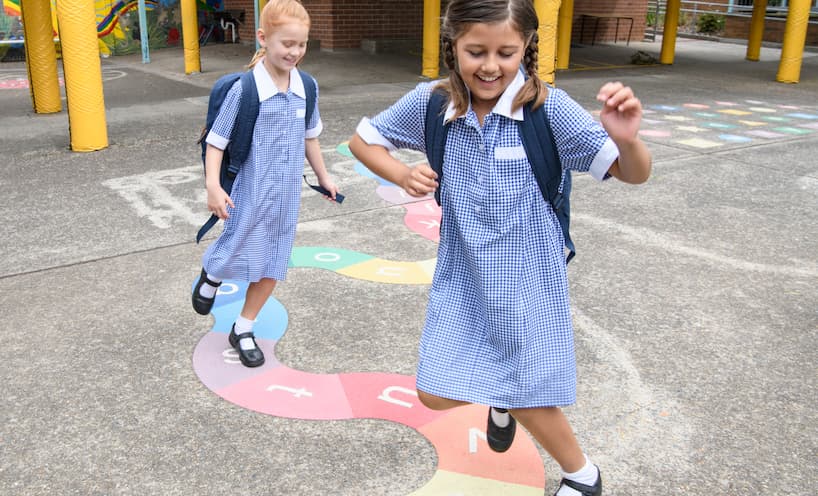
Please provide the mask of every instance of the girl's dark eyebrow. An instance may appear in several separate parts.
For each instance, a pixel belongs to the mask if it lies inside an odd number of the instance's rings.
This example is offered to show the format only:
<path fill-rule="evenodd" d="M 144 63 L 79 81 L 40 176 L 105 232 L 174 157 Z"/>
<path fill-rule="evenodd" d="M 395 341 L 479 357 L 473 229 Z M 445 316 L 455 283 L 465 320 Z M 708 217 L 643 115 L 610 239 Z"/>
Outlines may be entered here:
<path fill-rule="evenodd" d="M 468 44 L 463 47 L 465 49 L 486 49 L 485 45 L 477 43 L 470 43 L 472 44 Z M 506 45 L 499 47 L 500 50 L 517 49 L 521 48 L 519 47 L 521 46 L 514 44 L 516 45 Z"/>

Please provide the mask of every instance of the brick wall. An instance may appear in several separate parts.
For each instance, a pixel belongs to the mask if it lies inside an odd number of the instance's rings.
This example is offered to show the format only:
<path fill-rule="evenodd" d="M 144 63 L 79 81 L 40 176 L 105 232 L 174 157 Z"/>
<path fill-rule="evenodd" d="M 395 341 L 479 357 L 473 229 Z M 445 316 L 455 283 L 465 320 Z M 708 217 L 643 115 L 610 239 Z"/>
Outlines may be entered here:
<path fill-rule="evenodd" d="M 310 15 L 311 21 L 310 38 L 311 42 L 320 41 L 322 48 L 326 48 L 323 40 L 331 40 L 333 29 L 333 16 L 332 12 L 333 4 L 333 0 L 307 0 L 302 2 Z"/>
<path fill-rule="evenodd" d="M 312 25 L 310 35 L 311 41 L 320 41 L 320 48 L 328 50 L 350 48 L 360 48 L 362 39 L 387 40 L 416 40 L 421 43 L 423 26 L 423 0 L 301 0 L 310 14 Z M 580 15 L 584 13 L 595 13 L 633 17 L 633 24 L 630 40 L 641 40 L 644 35 L 647 0 L 575 0 L 572 40 L 580 43 Z M 253 0 L 225 0 L 226 9 L 245 9 L 245 21 L 240 30 L 241 40 L 245 43 L 254 43 L 255 38 L 254 29 Z M 601 20 L 598 25 L 597 42 L 614 42 L 615 20 Z M 626 41 L 628 33 L 627 21 L 620 21 L 619 42 Z M 593 27 L 586 18 L 584 42 L 590 44 Z"/>
<path fill-rule="evenodd" d="M 724 36 L 728 38 L 742 39 L 747 40 L 749 36 L 749 29 L 751 18 L 743 17 L 728 16 L 725 21 Z M 783 40 L 786 21 L 784 17 L 782 20 L 765 20 L 763 39 L 765 41 L 781 43 Z M 814 46 L 818 46 L 818 25 L 814 24 L 808 24 L 806 41 L 806 45 Z"/>
<path fill-rule="evenodd" d="M 319 41 L 322 49 L 360 48 L 362 39 L 391 40 L 421 40 L 423 25 L 423 0 L 301 0 L 311 16 L 311 24 L 310 41 Z M 239 31 L 241 39 L 244 43 L 255 43 L 253 0 L 225 0 L 227 10 L 245 9 L 245 22 Z"/>
<path fill-rule="evenodd" d="M 593 38 L 596 21 L 588 18 L 585 19 L 585 34 L 581 33 L 582 23 L 581 14 L 613 15 L 633 18 L 633 24 L 630 34 L 630 40 L 642 40 L 644 36 L 647 7 L 647 0 L 574 0 L 574 13 L 572 35 L 572 43 L 590 44 Z M 628 40 L 629 21 L 624 20 L 620 21 L 619 26 L 618 40 L 614 40 L 616 33 L 616 19 L 600 19 L 598 25 L 596 35 L 596 43 L 605 42 L 610 43 L 616 41 L 623 42 Z"/>
<path fill-rule="evenodd" d="M 321 49 L 360 48 L 362 39 L 405 40 L 420 40 L 422 36 L 423 0 L 302 0 L 312 19 L 311 39 L 320 40 Z"/>

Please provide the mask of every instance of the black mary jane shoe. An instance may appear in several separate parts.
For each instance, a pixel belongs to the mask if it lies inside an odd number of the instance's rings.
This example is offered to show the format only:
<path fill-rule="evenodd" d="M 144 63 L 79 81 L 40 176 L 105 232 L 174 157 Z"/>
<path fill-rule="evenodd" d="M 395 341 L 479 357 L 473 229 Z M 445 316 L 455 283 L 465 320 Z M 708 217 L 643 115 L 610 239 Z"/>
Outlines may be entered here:
<path fill-rule="evenodd" d="M 236 335 L 235 330 L 235 325 L 234 325 L 228 337 L 229 344 L 238 352 L 241 363 L 247 367 L 257 367 L 263 365 L 265 361 L 265 358 L 263 353 L 256 343 L 253 332 L 248 332 Z M 242 349 L 240 346 L 240 341 L 245 338 L 249 338 L 253 340 L 254 348 L 247 350 Z"/>
<path fill-rule="evenodd" d="M 595 483 L 593 486 L 584 485 L 568 479 L 563 478 L 560 482 L 560 484 L 555 496 L 564 485 L 579 492 L 583 496 L 602 496 L 602 487 L 601 474 L 599 474 Z"/>
<path fill-rule="evenodd" d="M 492 418 L 491 406 L 489 409 L 486 432 L 488 445 L 494 452 L 506 452 L 510 447 L 514 438 L 516 430 L 516 421 L 513 416 L 509 415 L 510 421 L 506 427 L 500 427 L 495 424 Z"/>
<path fill-rule="evenodd" d="M 198 314 L 205 315 L 209 314 L 215 302 L 215 295 L 209 299 L 200 294 L 200 289 L 203 284 L 208 284 L 217 288 L 221 285 L 221 282 L 215 283 L 207 278 L 207 274 L 203 268 L 201 274 L 194 288 L 192 295 L 192 304 L 194 309 Z"/>

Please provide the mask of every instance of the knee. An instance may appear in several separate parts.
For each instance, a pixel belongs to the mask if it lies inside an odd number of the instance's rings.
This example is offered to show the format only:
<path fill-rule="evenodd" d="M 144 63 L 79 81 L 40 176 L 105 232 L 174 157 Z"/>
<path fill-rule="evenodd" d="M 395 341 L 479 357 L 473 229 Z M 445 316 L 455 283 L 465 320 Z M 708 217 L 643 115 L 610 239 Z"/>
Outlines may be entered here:
<path fill-rule="evenodd" d="M 444 410 L 465 404 L 465 402 L 444 398 L 417 390 L 418 398 L 423 405 L 432 410 Z"/>
<path fill-rule="evenodd" d="M 249 284 L 249 289 L 266 292 L 267 291 L 272 292 L 276 285 L 277 280 L 269 278 L 263 278 L 258 281 Z"/>

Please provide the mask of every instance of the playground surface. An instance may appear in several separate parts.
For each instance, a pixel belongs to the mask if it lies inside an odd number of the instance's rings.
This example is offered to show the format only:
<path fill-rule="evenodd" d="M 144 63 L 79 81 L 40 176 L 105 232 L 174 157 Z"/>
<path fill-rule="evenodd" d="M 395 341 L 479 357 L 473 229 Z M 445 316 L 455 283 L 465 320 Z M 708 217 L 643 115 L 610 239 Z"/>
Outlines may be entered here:
<path fill-rule="evenodd" d="M 207 495 L 232 494 L 313 495 L 552 495 L 559 469 L 522 431 L 508 454 L 490 453 L 485 444 L 483 406 L 435 413 L 421 408 L 412 394 L 416 353 L 436 247 L 436 212 L 430 201 L 410 201 L 357 165 L 344 146 L 361 117 L 375 115 L 420 81 L 420 55 L 311 51 L 302 66 L 319 80 L 325 160 L 347 200 L 339 206 L 325 201 L 306 187 L 288 281 L 280 284 L 256 325 L 269 363 L 257 370 L 243 369 L 227 349 L 226 332 L 241 302 L 242 284 L 227 282 L 212 317 L 194 314 L 189 297 L 206 243 L 194 244 L 195 231 L 207 217 L 197 139 L 204 118 L 209 87 L 220 75 L 240 69 L 252 56 L 252 46 L 209 44 L 202 49 L 202 74 L 185 75 L 182 49 L 155 50 L 146 65 L 139 55 L 102 59 L 109 148 L 93 153 L 70 152 L 67 114 L 34 115 L 21 62 L 0 63 L 0 195 L 6 208 L 6 228 L 0 244 L 0 312 L 4 341 L 0 355 L 0 495 L 106 494 Z M 569 268 L 579 373 L 578 404 L 566 410 L 583 447 L 602 470 L 606 495 L 814 495 L 818 484 L 818 159 L 818 53 L 805 52 L 799 85 L 774 82 L 781 50 L 765 46 L 759 62 L 745 62 L 743 45 L 680 38 L 673 66 L 630 64 L 637 49 L 659 58 L 660 42 L 575 47 L 570 70 L 557 72 L 556 83 L 592 112 L 597 88 L 608 79 L 632 85 L 646 109 L 641 133 L 655 157 L 653 177 L 641 187 L 576 177 L 572 199 L 572 233 L 579 252 Z"/>

